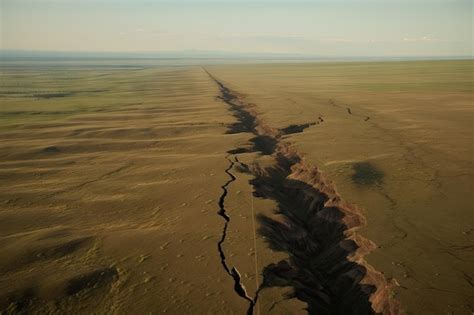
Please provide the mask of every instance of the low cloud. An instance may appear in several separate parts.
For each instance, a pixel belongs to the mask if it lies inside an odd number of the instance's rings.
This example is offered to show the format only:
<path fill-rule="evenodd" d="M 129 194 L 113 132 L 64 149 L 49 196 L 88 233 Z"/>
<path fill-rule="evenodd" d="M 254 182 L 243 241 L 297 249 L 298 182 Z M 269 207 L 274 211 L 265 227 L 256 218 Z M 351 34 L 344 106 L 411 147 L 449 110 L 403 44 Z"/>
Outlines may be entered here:
<path fill-rule="evenodd" d="M 403 40 L 405 42 L 427 42 L 438 41 L 438 39 L 432 36 L 426 35 L 427 36 L 417 37 L 404 37 Z"/>

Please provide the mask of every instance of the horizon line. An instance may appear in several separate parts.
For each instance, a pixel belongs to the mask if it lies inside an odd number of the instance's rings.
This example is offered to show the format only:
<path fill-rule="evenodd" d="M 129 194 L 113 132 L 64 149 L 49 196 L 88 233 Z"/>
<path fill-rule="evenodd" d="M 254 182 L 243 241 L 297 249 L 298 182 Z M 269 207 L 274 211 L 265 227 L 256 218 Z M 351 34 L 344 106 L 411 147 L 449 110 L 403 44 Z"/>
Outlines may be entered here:
<path fill-rule="evenodd" d="M 315 53 L 302 53 L 280 52 L 235 52 L 223 50 L 203 50 L 197 49 L 150 51 L 115 51 L 85 50 L 48 50 L 26 49 L 6 49 L 0 48 L 0 57 L 4 57 L 4 54 L 12 54 L 6 57 L 12 57 L 16 54 L 21 55 L 15 57 L 41 57 L 42 54 L 56 54 L 60 56 L 73 58 L 76 57 L 87 57 L 83 55 L 99 55 L 102 57 L 107 54 L 121 56 L 123 57 L 140 55 L 154 59 L 151 55 L 180 55 L 187 54 L 186 59 L 193 59 L 192 54 L 209 55 L 221 55 L 228 58 L 245 57 L 249 58 L 258 56 L 261 57 L 285 57 L 289 58 L 293 57 L 306 58 L 330 59 L 351 58 L 357 59 L 364 58 L 382 58 L 386 59 L 401 58 L 426 58 L 430 59 L 435 58 L 453 58 L 474 59 L 474 55 L 446 55 L 442 54 L 428 55 L 397 55 L 399 54 L 390 55 L 319 55 Z M 205 58 L 203 56 L 194 58 Z M 185 58 L 183 56 L 176 59 Z M 71 56 L 75 54 L 80 56 Z M 32 54 L 29 56 L 26 54 Z"/>

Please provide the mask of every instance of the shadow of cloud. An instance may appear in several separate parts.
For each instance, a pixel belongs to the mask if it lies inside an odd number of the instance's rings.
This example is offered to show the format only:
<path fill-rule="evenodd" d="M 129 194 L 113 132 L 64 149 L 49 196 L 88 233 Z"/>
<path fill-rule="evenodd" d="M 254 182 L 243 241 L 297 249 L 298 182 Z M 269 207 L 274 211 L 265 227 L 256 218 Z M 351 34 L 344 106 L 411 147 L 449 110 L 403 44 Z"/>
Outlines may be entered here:
<path fill-rule="evenodd" d="M 360 162 L 352 164 L 352 169 L 354 170 L 354 174 L 352 176 L 352 181 L 358 185 L 365 186 L 375 185 L 379 185 L 383 183 L 383 181 L 385 174 L 373 164 L 369 162 L 365 161 L 366 162 Z"/>

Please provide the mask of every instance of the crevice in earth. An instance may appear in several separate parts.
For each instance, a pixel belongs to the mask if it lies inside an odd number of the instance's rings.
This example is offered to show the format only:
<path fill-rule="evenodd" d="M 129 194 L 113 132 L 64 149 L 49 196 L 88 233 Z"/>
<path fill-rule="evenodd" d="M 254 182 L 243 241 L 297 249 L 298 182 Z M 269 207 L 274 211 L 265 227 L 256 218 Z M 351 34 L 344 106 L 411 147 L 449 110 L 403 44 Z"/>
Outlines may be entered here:
<path fill-rule="evenodd" d="M 395 314 L 399 312 L 399 303 L 392 297 L 392 289 L 396 284 L 395 280 L 387 281 L 381 273 L 377 271 L 364 260 L 365 255 L 376 248 L 375 244 L 356 233 L 357 229 L 365 224 L 365 219 L 360 209 L 343 201 L 332 184 L 325 179 L 319 169 L 309 164 L 299 152 L 281 137 L 286 133 L 268 126 L 256 111 L 256 105 L 246 102 L 244 97 L 228 88 L 211 74 L 204 69 L 220 90 L 219 98 L 229 105 L 238 122 L 229 126 L 229 133 L 249 132 L 254 136 L 249 140 L 253 148 L 239 148 L 228 151 L 235 154 L 253 152 L 274 157 L 274 165 L 263 168 L 257 164 L 249 165 L 239 163 L 238 171 L 250 173 L 255 178 L 250 181 L 254 189 L 254 197 L 272 199 L 277 203 L 276 213 L 279 219 L 261 215 L 257 218 L 260 224 L 259 234 L 264 236 L 271 249 L 287 253 L 290 258 L 263 267 L 263 281 L 251 302 L 248 313 L 252 313 L 261 290 L 270 287 L 292 287 L 296 298 L 305 302 L 309 313 L 326 314 Z M 294 127 L 290 126 L 288 130 L 293 131 Z"/>
<path fill-rule="evenodd" d="M 225 221 L 221 238 L 217 245 L 222 265 L 227 274 L 228 274 L 233 278 L 234 284 L 234 291 L 241 297 L 249 301 L 252 306 L 254 304 L 254 300 L 248 296 L 245 287 L 241 281 L 241 276 L 238 270 L 235 266 L 230 269 L 227 263 L 225 252 L 223 248 L 224 243 L 227 235 L 227 231 L 230 220 L 230 216 L 226 212 L 225 204 L 225 200 L 228 194 L 228 186 L 237 179 L 231 172 L 231 170 L 234 166 L 235 162 L 228 158 L 227 159 L 229 162 L 229 166 L 225 169 L 225 173 L 231 178 L 222 186 L 221 185 L 222 193 L 218 201 L 219 210 L 218 215 L 222 217 Z M 251 312 L 247 314 L 253 314 Z"/>

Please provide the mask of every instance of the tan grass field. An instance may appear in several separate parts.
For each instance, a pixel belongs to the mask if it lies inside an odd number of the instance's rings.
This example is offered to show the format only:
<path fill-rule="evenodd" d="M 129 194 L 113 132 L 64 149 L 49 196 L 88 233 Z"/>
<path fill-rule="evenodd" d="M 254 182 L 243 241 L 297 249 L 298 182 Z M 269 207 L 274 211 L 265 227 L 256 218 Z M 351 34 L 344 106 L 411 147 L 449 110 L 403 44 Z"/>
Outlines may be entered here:
<path fill-rule="evenodd" d="M 474 309 L 474 256 L 472 108 L 473 62 L 468 61 L 443 61 L 366 63 L 323 63 L 191 66 L 11 66 L 2 68 L 0 91 L 0 307 L 3 313 L 91 313 L 250 314 L 348 313 L 469 314 Z"/>

